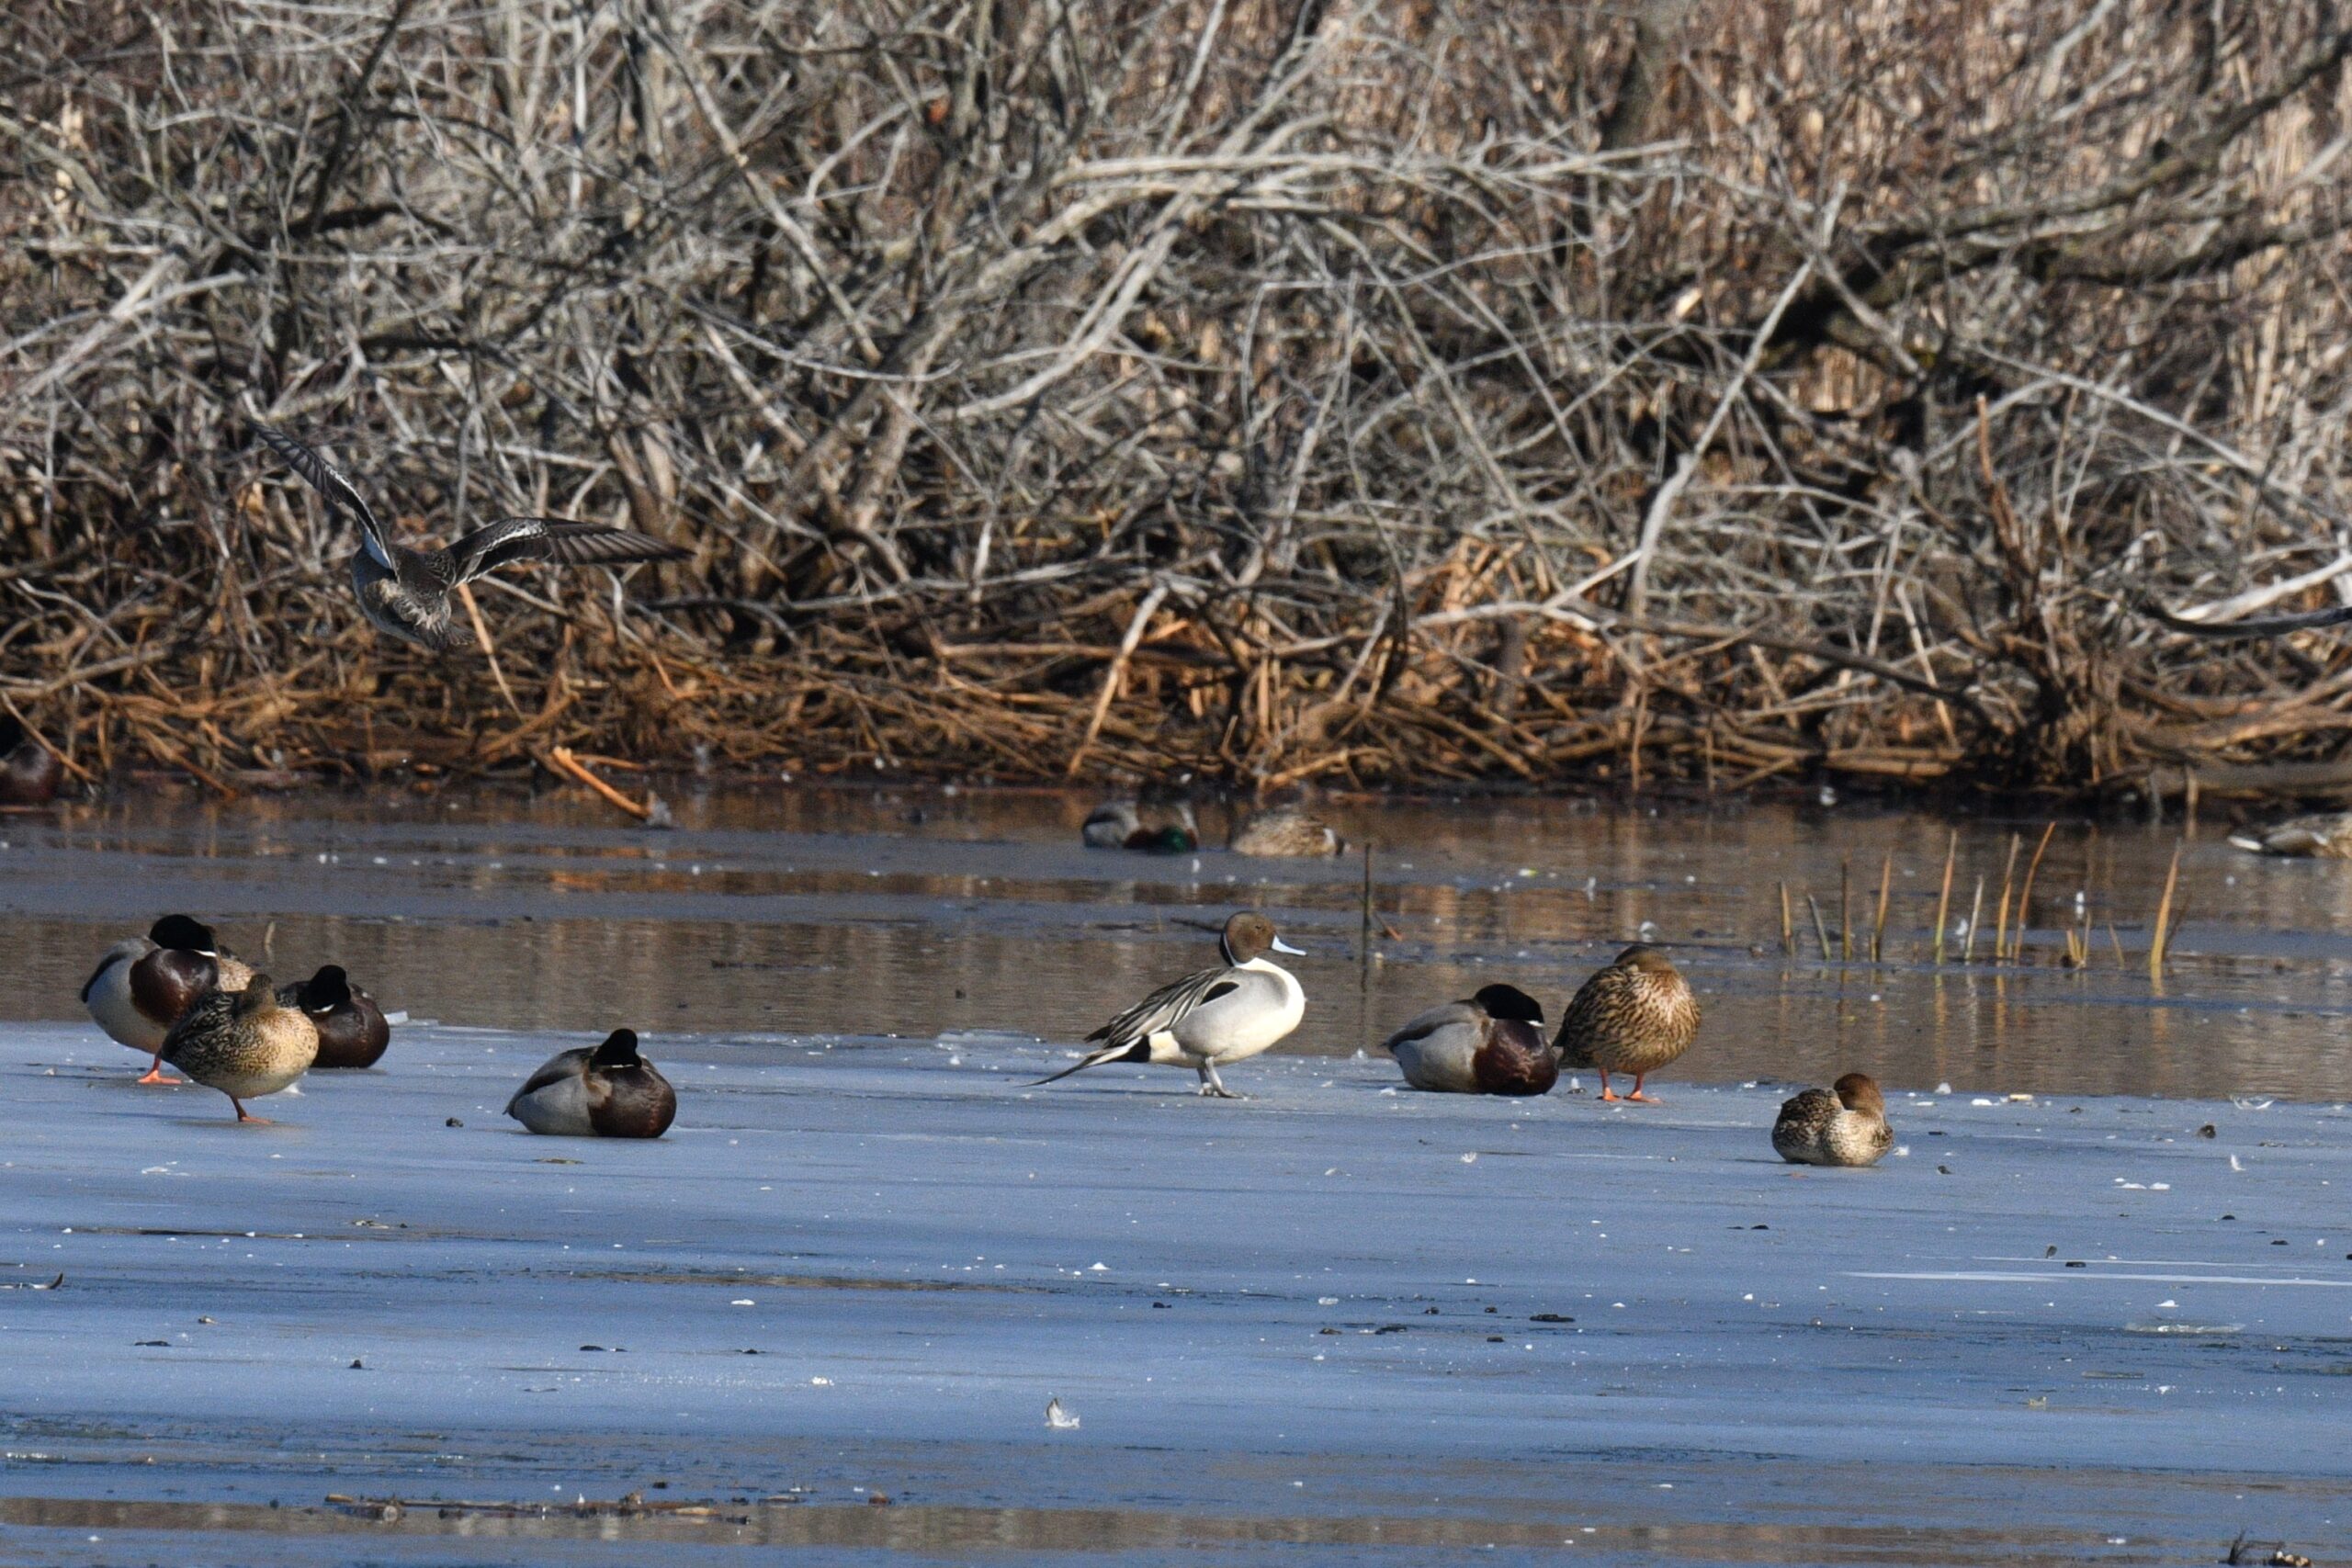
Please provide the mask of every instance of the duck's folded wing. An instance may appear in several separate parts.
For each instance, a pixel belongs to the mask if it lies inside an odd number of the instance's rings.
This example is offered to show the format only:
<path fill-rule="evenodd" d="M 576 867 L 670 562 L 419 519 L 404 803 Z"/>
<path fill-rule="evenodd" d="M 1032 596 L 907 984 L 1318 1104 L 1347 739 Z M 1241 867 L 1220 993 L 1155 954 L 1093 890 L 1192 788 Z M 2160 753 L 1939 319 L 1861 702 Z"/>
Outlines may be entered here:
<path fill-rule="evenodd" d="M 558 1054 L 543 1064 L 510 1099 L 506 1112 L 511 1115 L 514 1105 L 536 1091 L 548 1086 L 581 1075 L 592 1054 L 587 1048 L 576 1048 Z"/>
<path fill-rule="evenodd" d="M 287 465 L 328 500 L 331 508 L 339 508 L 350 513 L 362 534 L 368 552 L 388 570 L 396 567 L 380 524 L 355 486 L 310 446 L 286 434 L 258 422 L 251 422 L 253 430 Z"/>
<path fill-rule="evenodd" d="M 1142 1040 L 1169 1028 L 1198 1008 L 1240 988 L 1241 979 L 1229 966 L 1219 966 L 1194 973 L 1157 990 L 1085 1038 L 1089 1041 L 1102 1040 L 1119 1044 Z"/>
<path fill-rule="evenodd" d="M 636 531 L 563 519 L 510 516 L 471 533 L 449 547 L 453 582 L 464 583 L 505 565 L 524 560 L 541 560 L 568 565 L 615 564 L 633 561 L 683 558 L 688 552 L 666 542 Z"/>
<path fill-rule="evenodd" d="M 1387 1038 L 1383 1048 L 1393 1054 L 1399 1045 L 1424 1040 L 1450 1027 L 1476 1025 L 1480 1014 L 1480 1010 L 1472 1002 L 1457 1001 L 1433 1007 L 1416 1016 Z"/>

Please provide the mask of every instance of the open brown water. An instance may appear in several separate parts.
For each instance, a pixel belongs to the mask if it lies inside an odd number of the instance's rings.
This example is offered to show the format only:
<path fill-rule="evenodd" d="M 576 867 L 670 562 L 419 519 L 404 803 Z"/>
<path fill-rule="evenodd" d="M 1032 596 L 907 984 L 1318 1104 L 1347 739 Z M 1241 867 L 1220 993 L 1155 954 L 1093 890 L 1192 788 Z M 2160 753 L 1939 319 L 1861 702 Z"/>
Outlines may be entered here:
<path fill-rule="evenodd" d="M 1258 862 L 1218 852 L 1167 859 L 1079 847 L 1088 796 L 1035 792 L 772 786 L 676 794 L 676 831 L 640 830 L 580 796 L 513 792 L 315 794 L 217 803 L 162 791 L 0 820 L 0 1019 L 74 1018 L 78 987 L 105 943 L 173 909 L 213 919 L 231 946 L 284 976 L 340 961 L 390 1007 L 445 1022 L 570 1030 L 967 1037 L 982 1052 L 991 1032 L 1074 1041 L 1126 1001 L 1214 956 L 1209 928 L 1236 906 L 1266 908 L 1310 956 L 1294 963 L 1311 997 L 1307 1022 L 1284 1050 L 1346 1054 L 1376 1042 L 1419 1007 L 1509 977 L 1557 1009 L 1589 970 L 1638 934 L 1671 948 L 1699 987 L 1709 1015 L 1700 1043 L 1667 1079 L 1813 1078 L 1860 1066 L 1897 1086 L 2041 1092 L 2342 1097 L 2352 1090 L 2352 865 L 2258 859 L 2209 829 L 2186 843 L 2175 961 L 2160 988 L 2146 978 L 2144 940 L 2179 829 L 2062 824 L 2039 871 L 2025 963 L 1986 962 L 2004 858 L 2017 831 L 2030 857 L 2040 822 L 1966 821 L 1841 808 L 1627 809 L 1565 800 L 1394 801 L 1328 808 L 1351 839 L 1375 843 L 1374 904 L 1388 931 L 1362 944 L 1361 862 Z M 1838 937 L 1841 861 L 1849 863 L 1856 951 L 1866 953 L 1883 855 L 1894 854 L 1883 964 L 1822 962 L 1806 897 Z M 1948 829 L 1957 827 L 1960 854 L 1948 924 L 1963 920 L 1984 876 L 1984 931 L 1973 964 L 1927 962 Z M 2092 919 L 2090 966 L 2060 964 L 2079 893 Z M 1781 953 L 1781 884 L 1792 891 L 1800 956 Z"/>

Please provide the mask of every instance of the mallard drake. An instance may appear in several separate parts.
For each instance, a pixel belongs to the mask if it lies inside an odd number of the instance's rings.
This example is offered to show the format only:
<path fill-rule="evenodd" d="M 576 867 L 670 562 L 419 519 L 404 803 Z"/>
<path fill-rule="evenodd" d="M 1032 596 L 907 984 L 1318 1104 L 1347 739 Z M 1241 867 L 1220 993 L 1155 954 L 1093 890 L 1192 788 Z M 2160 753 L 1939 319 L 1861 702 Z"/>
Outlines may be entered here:
<path fill-rule="evenodd" d="M 300 1009 L 284 1005 L 267 975 L 254 973 L 241 991 L 212 990 L 198 998 L 165 1037 L 160 1055 L 192 1080 L 227 1094 L 240 1122 L 268 1123 L 245 1111 L 242 1100 L 275 1094 L 298 1080 L 316 1058 L 320 1038 L 311 1018 Z"/>
<path fill-rule="evenodd" d="M 1081 836 L 1087 847 L 1125 849 L 1171 854 L 1190 852 L 1199 848 L 1198 825 L 1191 805 L 1165 787 L 1148 787 L 1136 800 L 1113 800 L 1098 806 L 1086 818 Z"/>
<path fill-rule="evenodd" d="M 367 1068 L 380 1059 L 389 1044 L 390 1025 L 381 1010 L 363 988 L 349 983 L 345 971 L 337 964 L 322 965 L 310 979 L 278 988 L 281 1003 L 300 1009 L 311 1020 L 320 1038 L 314 1066 L 315 1070 Z"/>
<path fill-rule="evenodd" d="M 504 1111 L 537 1134 L 657 1139 L 673 1123 L 676 1109 L 675 1090 L 657 1068 L 639 1055 L 638 1037 L 631 1030 L 617 1029 L 595 1048 L 574 1048 L 557 1054 L 541 1066 L 511 1099 Z"/>
<path fill-rule="evenodd" d="M 210 928 L 183 914 L 158 919 L 146 936 L 126 939 L 107 950 L 79 994 L 93 1019 L 112 1040 L 153 1058 L 140 1084 L 172 1084 L 179 1081 L 161 1072 L 164 1038 L 199 997 L 211 990 L 243 991 L 254 976 L 250 968 L 220 948 Z"/>
<path fill-rule="evenodd" d="M 58 758 L 13 715 L 0 711 L 0 806 L 34 807 L 48 804 L 56 795 L 63 772 Z"/>
<path fill-rule="evenodd" d="M 1280 941 L 1273 923 L 1261 913 L 1243 911 L 1229 917 L 1220 934 L 1221 965 L 1196 972 L 1157 990 L 1085 1038 L 1105 1043 L 1072 1066 L 1037 1081 L 1041 1086 L 1109 1061 L 1180 1065 L 1198 1071 L 1201 1094 L 1240 1099 L 1223 1086 L 1216 1068 L 1263 1053 L 1293 1032 L 1303 1019 L 1306 998 L 1295 977 L 1263 956 L 1270 952 L 1298 955 L 1300 951 Z"/>
<path fill-rule="evenodd" d="M 1330 857 L 1344 853 L 1348 843 L 1335 830 L 1297 806 L 1286 806 L 1263 810 L 1245 819 L 1233 835 L 1228 847 L 1236 853 L 1265 857 Z"/>
<path fill-rule="evenodd" d="M 1542 1095 L 1552 1089 L 1558 1077 L 1557 1059 L 1543 1035 L 1544 1015 L 1538 1001 L 1512 986 L 1496 983 L 1483 987 L 1470 998 L 1433 1007 L 1412 1019 L 1383 1045 L 1397 1062 L 1408 1085 L 1425 1090 L 1521 1096 Z"/>
<path fill-rule="evenodd" d="M 1843 1075 L 1831 1089 L 1810 1089 L 1784 1101 L 1772 1133 L 1773 1148 L 1788 1162 L 1837 1167 L 1865 1167 L 1874 1164 L 1894 1145 L 1894 1134 L 1885 1120 L 1883 1097 L 1872 1077 L 1858 1072 Z"/>
<path fill-rule="evenodd" d="M 1564 1067 L 1598 1067 L 1601 1080 L 1600 1100 L 1657 1103 L 1641 1090 L 1644 1077 L 1678 1059 L 1690 1045 L 1701 1021 L 1701 1010 L 1685 980 L 1663 953 L 1642 943 L 1623 950 L 1611 963 L 1588 980 L 1569 1003 L 1555 1043 Z M 1636 1079 L 1630 1096 L 1617 1097 L 1607 1084 L 1610 1071 L 1632 1073 Z"/>
<path fill-rule="evenodd" d="M 254 422 L 252 428 L 271 449 L 325 499 L 331 510 L 346 513 L 361 534 L 362 547 L 350 558 L 352 580 L 364 615 L 380 630 L 434 652 L 450 652 L 467 640 L 457 621 L 455 590 L 504 565 L 526 560 L 568 565 L 607 565 L 684 558 L 687 551 L 637 531 L 563 519 L 527 517 L 502 518 L 463 536 L 447 548 L 419 551 L 394 543 L 356 487 L 310 447 L 286 434 Z"/>
<path fill-rule="evenodd" d="M 2229 840 L 2233 846 L 2252 852 L 2282 856 L 2340 859 L 2352 859 L 2352 813 L 2322 813 L 2295 818 L 2271 826 L 2253 835 L 2233 835 Z"/>

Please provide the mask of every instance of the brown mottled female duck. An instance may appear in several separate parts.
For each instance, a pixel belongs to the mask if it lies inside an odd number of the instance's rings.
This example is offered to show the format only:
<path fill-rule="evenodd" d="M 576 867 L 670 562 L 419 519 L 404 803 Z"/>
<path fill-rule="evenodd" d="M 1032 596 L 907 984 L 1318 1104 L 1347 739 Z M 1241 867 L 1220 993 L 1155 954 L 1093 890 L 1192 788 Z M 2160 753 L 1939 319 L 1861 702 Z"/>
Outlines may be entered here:
<path fill-rule="evenodd" d="M 1572 999 L 1555 1042 L 1564 1067 L 1598 1067 L 1601 1080 L 1601 1100 L 1657 1103 L 1642 1091 L 1644 1078 L 1679 1058 L 1693 1042 L 1701 1021 L 1701 1010 L 1686 981 L 1662 952 L 1638 943 L 1621 952 L 1612 963 L 1588 980 Z M 1634 1075 L 1634 1091 L 1623 1098 L 1611 1091 L 1607 1077 L 1611 1071 Z"/>
<path fill-rule="evenodd" d="M 1810 1089 L 1782 1103 L 1772 1134 L 1773 1147 L 1787 1162 L 1835 1167 L 1865 1167 L 1874 1164 L 1893 1146 L 1894 1135 L 1885 1119 L 1883 1097 L 1872 1077 L 1858 1072 L 1843 1075 L 1831 1089 Z"/>
<path fill-rule="evenodd" d="M 1229 847 L 1234 852 L 1261 857 L 1331 857 L 1345 852 L 1347 842 L 1332 829 L 1297 806 L 1283 806 L 1256 813 L 1241 824 L 1232 837 Z"/>
<path fill-rule="evenodd" d="M 211 990 L 198 998 L 165 1038 L 161 1055 L 193 1081 L 219 1089 L 230 1098 L 238 1122 L 268 1124 L 246 1111 L 242 1101 L 278 1092 L 295 1082 L 311 1065 L 318 1051 L 318 1034 L 309 1016 L 300 1009 L 284 1005 L 267 975 L 254 974 L 242 991 Z"/>

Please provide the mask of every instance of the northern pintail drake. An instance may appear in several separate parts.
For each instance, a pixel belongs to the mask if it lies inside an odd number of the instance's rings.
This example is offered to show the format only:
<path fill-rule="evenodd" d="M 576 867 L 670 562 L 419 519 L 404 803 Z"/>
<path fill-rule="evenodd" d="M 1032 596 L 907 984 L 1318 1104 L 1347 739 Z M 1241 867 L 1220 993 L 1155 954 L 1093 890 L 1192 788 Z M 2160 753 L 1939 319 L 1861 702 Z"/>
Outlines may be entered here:
<path fill-rule="evenodd" d="M 320 1040 L 311 1018 L 300 1008 L 284 1005 L 267 975 L 254 973 L 242 991 L 212 990 L 200 997 L 168 1033 L 160 1055 L 191 1079 L 229 1096 L 238 1122 L 268 1124 L 246 1111 L 242 1101 L 279 1092 L 294 1083 L 313 1064 Z"/>
<path fill-rule="evenodd" d="M 58 758 L 13 715 L 0 711 L 0 806 L 32 807 L 46 805 L 56 796 L 63 771 Z"/>
<path fill-rule="evenodd" d="M 146 936 L 125 939 L 107 951 L 79 994 L 93 1019 L 112 1040 L 153 1058 L 140 1084 L 170 1084 L 179 1081 L 161 1072 L 165 1037 L 199 998 L 210 990 L 243 991 L 254 976 L 250 968 L 220 948 L 211 928 L 183 914 L 158 919 Z"/>
<path fill-rule="evenodd" d="M 307 980 L 279 987 L 279 999 L 287 1006 L 298 1008 L 309 1017 L 320 1039 L 313 1067 L 320 1070 L 367 1068 L 380 1059 L 389 1044 L 390 1026 L 382 1011 L 365 989 L 349 982 L 346 973 L 340 965 L 326 964 Z"/>
<path fill-rule="evenodd" d="M 1432 1007 L 1412 1019 L 1385 1043 L 1384 1048 L 1396 1060 L 1408 1085 L 1431 1091 L 1521 1096 L 1544 1095 L 1555 1086 L 1558 1074 L 1556 1055 L 1543 1036 L 1543 1009 L 1535 999 L 1512 986 L 1495 984 L 1484 987 L 1470 998 Z"/>
<path fill-rule="evenodd" d="M 1663 952 L 1637 943 L 1622 951 L 1612 962 L 1588 980 L 1569 1003 L 1555 1043 L 1564 1067 L 1600 1069 L 1602 1100 L 1657 1103 L 1641 1091 L 1644 1078 L 1681 1056 L 1694 1040 L 1701 1020 L 1701 1010 L 1687 983 Z M 1620 1098 L 1609 1088 L 1608 1076 L 1611 1071 L 1634 1074 L 1635 1081 L 1631 1094 Z"/>
<path fill-rule="evenodd" d="M 1190 804 L 1162 790 L 1147 789 L 1137 799 L 1107 801 L 1089 814 L 1082 829 L 1082 840 L 1088 847 L 1134 850 L 1170 854 L 1190 852 L 1199 848 L 1198 822 Z"/>
<path fill-rule="evenodd" d="M 595 1048 L 572 1048 L 548 1058 L 511 1099 L 504 1111 L 536 1134 L 657 1139 L 673 1123 L 676 1108 L 675 1090 L 657 1068 L 639 1055 L 638 1037 L 631 1030 L 618 1029 Z"/>
<path fill-rule="evenodd" d="M 2233 846 L 2252 852 L 2282 856 L 2340 859 L 2352 859 L 2352 813 L 2324 813 L 2290 818 L 2251 835 L 2233 835 L 2229 840 Z"/>
<path fill-rule="evenodd" d="M 1297 806 L 1273 807 L 1252 815 L 1234 832 L 1228 847 L 1236 853 L 1261 857 L 1332 857 L 1345 852 L 1347 841 L 1328 825 Z"/>
<path fill-rule="evenodd" d="M 1784 1101 L 1772 1133 L 1773 1148 L 1788 1162 L 1837 1167 L 1866 1167 L 1876 1163 L 1894 1145 L 1894 1134 L 1885 1119 L 1883 1096 L 1872 1077 L 1858 1072 L 1843 1075 L 1831 1089 L 1810 1089 Z"/>
<path fill-rule="evenodd" d="M 448 652 L 464 644 L 454 598 L 457 588 L 504 565 L 521 561 L 543 561 L 564 565 L 606 565 L 684 558 L 685 550 L 637 531 L 551 517 L 502 518 L 465 536 L 447 548 L 421 551 L 395 544 L 355 486 L 310 447 L 284 433 L 254 422 L 252 428 L 291 468 L 324 497 L 331 510 L 346 513 L 361 534 L 362 547 L 349 558 L 353 583 L 364 614 L 379 630 L 435 652 Z"/>
<path fill-rule="evenodd" d="M 1298 955 L 1301 951 L 1281 942 L 1272 922 L 1261 914 L 1243 910 L 1227 919 L 1219 939 L 1223 963 L 1163 987 L 1085 1038 L 1104 1043 L 1074 1065 L 1036 1082 L 1050 1083 L 1089 1067 L 1116 1061 L 1182 1066 L 1198 1071 L 1201 1094 L 1240 1099 L 1222 1084 L 1217 1068 L 1261 1054 L 1291 1033 L 1304 1018 L 1305 997 L 1296 978 L 1264 956 L 1270 952 Z"/>

